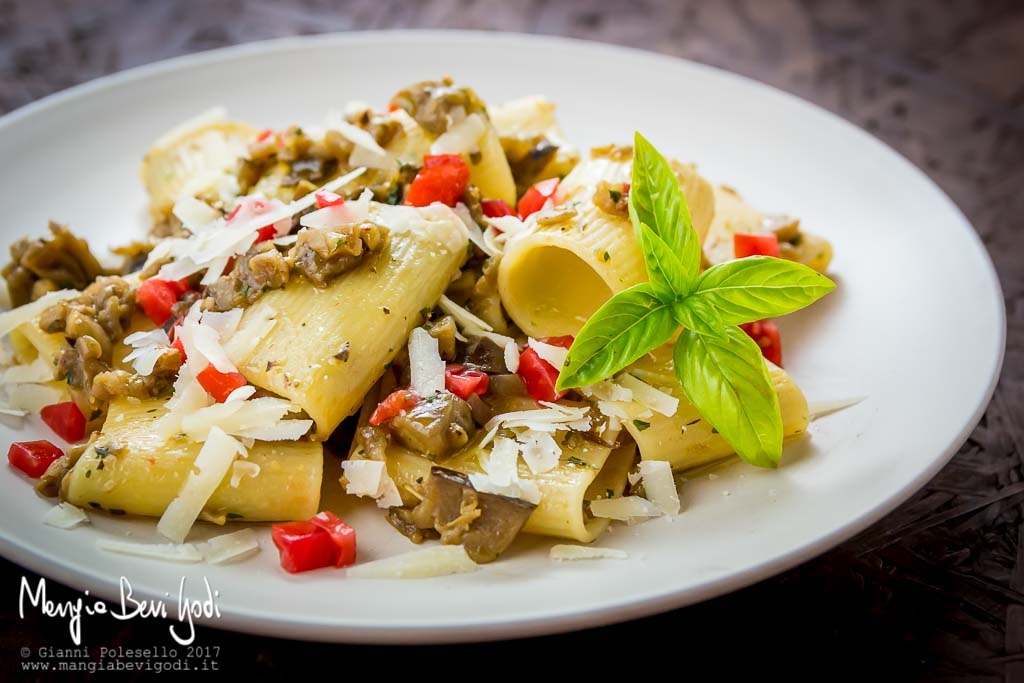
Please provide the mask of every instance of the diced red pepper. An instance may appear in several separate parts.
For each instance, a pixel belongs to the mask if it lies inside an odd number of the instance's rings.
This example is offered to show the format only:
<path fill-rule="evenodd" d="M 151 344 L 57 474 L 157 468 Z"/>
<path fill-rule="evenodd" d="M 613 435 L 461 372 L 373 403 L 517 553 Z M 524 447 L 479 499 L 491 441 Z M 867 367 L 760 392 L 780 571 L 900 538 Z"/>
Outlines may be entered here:
<path fill-rule="evenodd" d="M 276 237 L 276 229 L 273 225 L 269 225 L 257 230 L 257 236 L 256 243 L 266 241 Z"/>
<path fill-rule="evenodd" d="M 10 464 L 23 472 L 29 477 L 38 478 L 44 474 L 52 462 L 63 455 L 62 450 L 50 442 L 45 440 L 26 442 L 13 442 L 9 448 L 8 459 Z"/>
<path fill-rule="evenodd" d="M 520 355 L 517 372 L 524 381 L 527 391 L 534 400 L 552 402 L 556 401 L 566 395 L 565 391 L 556 391 L 555 386 L 560 370 L 541 358 L 533 348 L 528 346 Z M 545 338 L 540 340 L 545 343 L 566 348 L 571 347 L 574 337 L 567 335 L 565 336 Z"/>
<path fill-rule="evenodd" d="M 385 422 L 410 409 L 419 403 L 420 397 L 415 393 L 409 390 L 403 389 L 399 389 L 388 395 L 377 407 L 374 411 L 369 420 L 370 424 L 377 426 Z"/>
<path fill-rule="evenodd" d="M 181 339 L 176 336 L 173 342 L 172 341 L 171 347 L 177 349 L 181 355 L 182 363 L 187 362 L 187 354 L 184 348 L 183 343 Z"/>
<path fill-rule="evenodd" d="M 180 281 L 173 281 L 151 278 L 144 281 L 137 291 L 136 298 L 140 306 L 148 317 L 158 326 L 163 326 L 172 315 L 172 307 L 189 288 L 187 278 Z"/>
<path fill-rule="evenodd" d="M 765 234 L 734 233 L 733 239 L 734 243 L 734 254 L 736 258 L 742 258 L 755 255 L 762 255 L 766 256 L 779 257 L 779 247 L 777 235 L 771 233 Z"/>
<path fill-rule="evenodd" d="M 388 107 L 388 112 L 394 112 L 402 108 L 397 105 L 397 104 L 391 103 Z"/>
<path fill-rule="evenodd" d="M 218 402 L 223 403 L 234 390 L 246 385 L 247 381 L 243 375 L 237 372 L 220 372 L 213 365 L 209 365 L 197 375 L 197 379 L 204 390 Z"/>
<path fill-rule="evenodd" d="M 766 359 L 782 368 L 782 359 L 781 336 L 777 326 L 773 321 L 768 319 L 739 325 L 743 330 L 757 343 Z"/>
<path fill-rule="evenodd" d="M 273 134 L 272 130 L 268 128 L 260 132 L 256 139 L 256 143 L 262 142 L 269 138 Z"/>
<path fill-rule="evenodd" d="M 553 198 L 557 191 L 559 184 L 559 178 L 550 178 L 536 183 L 521 197 L 518 203 L 518 212 L 521 219 L 525 219 L 528 216 L 542 209 L 547 200 Z"/>
<path fill-rule="evenodd" d="M 272 539 L 279 551 L 281 567 L 291 573 L 297 573 L 332 566 L 338 557 L 337 547 L 330 533 L 310 521 L 297 521 L 272 525 Z"/>
<path fill-rule="evenodd" d="M 331 511 L 322 511 L 310 519 L 311 523 L 325 531 L 329 536 L 335 547 L 336 555 L 334 566 L 339 567 L 345 567 L 354 564 L 356 557 L 356 530 L 344 522 Z"/>
<path fill-rule="evenodd" d="M 407 191 L 404 205 L 422 207 L 438 201 L 454 208 L 468 187 L 470 176 L 469 168 L 460 155 L 429 155 L 424 158 L 424 166 L 417 174 Z"/>
<path fill-rule="evenodd" d="M 315 198 L 318 209 L 334 206 L 339 206 L 345 203 L 345 198 L 333 192 L 326 190 L 320 190 L 315 193 Z"/>
<path fill-rule="evenodd" d="M 493 218 L 506 216 L 515 215 L 515 211 L 503 199 L 485 199 L 481 201 L 481 209 L 485 216 Z"/>
<path fill-rule="evenodd" d="M 42 420 L 63 440 L 70 443 L 78 442 L 85 436 L 86 424 L 86 418 L 75 402 L 70 401 L 44 406 L 40 412 Z"/>
<path fill-rule="evenodd" d="M 447 390 L 465 400 L 474 394 L 482 395 L 487 392 L 489 385 L 489 376 L 480 370 L 468 368 L 460 364 L 447 364 L 445 371 L 445 386 Z"/>

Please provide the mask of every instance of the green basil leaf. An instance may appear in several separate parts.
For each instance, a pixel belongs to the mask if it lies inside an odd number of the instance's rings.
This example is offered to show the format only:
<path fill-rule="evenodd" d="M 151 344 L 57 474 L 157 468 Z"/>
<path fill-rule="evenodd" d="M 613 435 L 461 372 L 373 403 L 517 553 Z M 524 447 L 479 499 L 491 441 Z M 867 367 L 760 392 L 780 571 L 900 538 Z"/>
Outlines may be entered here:
<path fill-rule="evenodd" d="M 645 223 L 640 223 L 640 242 L 650 281 L 658 297 L 663 301 L 673 301 L 679 296 L 685 295 L 692 284 L 685 279 L 683 266 L 678 257 L 664 240 Z"/>
<path fill-rule="evenodd" d="M 835 283 L 825 276 L 802 264 L 765 256 L 753 256 L 719 264 L 705 271 L 699 278 L 696 288 L 690 296 L 707 302 L 717 310 L 725 324 L 734 325 L 784 315 L 809 305 L 835 288 Z"/>
<path fill-rule="evenodd" d="M 723 339 L 703 335 L 685 329 L 677 341 L 674 351 L 674 364 L 676 373 L 684 392 L 700 413 L 734 449 L 741 458 L 755 466 L 776 467 L 781 459 L 783 430 L 778 398 L 760 350 L 756 343 L 739 328 L 729 326 Z"/>
<path fill-rule="evenodd" d="M 558 391 L 587 385 L 610 377 L 638 359 L 642 355 L 668 341 L 677 329 L 670 304 L 659 300 L 653 287 L 648 283 L 642 283 L 618 293 L 604 304 L 588 321 L 576 337 L 569 351 L 565 367 L 562 368 L 556 384 Z"/>
<path fill-rule="evenodd" d="M 699 237 L 692 226 L 687 204 L 678 180 L 669 163 L 638 131 L 635 136 L 631 184 L 628 205 L 638 242 L 642 241 L 640 225 L 646 224 L 662 239 L 677 256 L 682 266 L 681 280 L 688 285 L 681 293 L 687 293 L 695 280 L 700 267 L 701 253 Z"/>
<path fill-rule="evenodd" d="M 698 297 L 691 295 L 673 305 L 673 313 L 677 322 L 685 328 L 690 329 L 702 335 L 725 338 L 726 332 L 726 326 L 719 313 L 711 303 Z"/>

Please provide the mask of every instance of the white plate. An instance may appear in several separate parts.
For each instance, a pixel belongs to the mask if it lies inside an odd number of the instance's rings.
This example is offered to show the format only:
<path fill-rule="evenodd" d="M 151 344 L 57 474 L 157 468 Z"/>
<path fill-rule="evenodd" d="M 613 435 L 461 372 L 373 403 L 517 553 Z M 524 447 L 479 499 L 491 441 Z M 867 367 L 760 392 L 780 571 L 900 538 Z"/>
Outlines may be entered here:
<path fill-rule="evenodd" d="M 183 566 L 103 554 L 93 547 L 99 536 L 155 539 L 151 523 L 94 517 L 94 525 L 68 533 L 40 525 L 48 507 L 13 470 L 0 473 L 0 550 L 8 558 L 73 586 L 117 600 L 119 576 L 127 576 L 136 595 L 173 599 L 183 574 L 196 595 L 204 575 L 218 592 L 222 616 L 210 625 L 293 638 L 397 643 L 472 640 L 550 633 L 627 619 L 703 600 L 771 576 L 830 548 L 883 516 L 933 476 L 968 436 L 991 396 L 1003 356 L 1005 327 L 1003 299 L 990 261 L 971 226 L 950 200 L 916 168 L 872 137 L 818 108 L 762 85 L 701 65 L 637 51 L 567 40 L 496 34 L 403 32 L 355 34 L 275 41 L 182 58 L 105 78 L 40 101 L 0 120 L 0 155 L 6 170 L 0 189 L 5 244 L 26 231 L 42 232 L 48 218 L 65 221 L 97 243 L 126 241 L 141 232 L 145 207 L 137 169 L 147 145 L 167 128 L 215 104 L 225 104 L 234 116 L 267 127 L 317 121 L 352 98 L 383 104 L 392 92 L 411 82 L 450 74 L 492 102 L 539 92 L 556 100 L 565 132 L 580 146 L 629 140 L 638 128 L 667 154 L 698 162 L 705 176 L 738 188 L 758 207 L 791 213 L 835 244 L 835 294 L 783 322 L 787 366 L 812 400 L 866 395 L 864 403 L 812 424 L 809 438 L 785 451 L 784 466 L 772 472 L 741 465 L 684 486 L 681 516 L 614 530 L 598 543 L 628 551 L 630 559 L 557 564 L 546 559 L 547 544 L 523 539 L 506 557 L 476 573 L 423 581 L 347 581 L 341 572 L 323 571 L 292 577 L 281 571 L 265 529 L 262 554 L 234 567 Z M 324 502 L 358 527 L 362 560 L 412 548 L 369 506 L 355 506 L 328 496 Z M 4 442 L 46 436 L 39 422 L 1 427 Z M 340 465 L 331 459 L 325 477 L 331 490 Z"/>

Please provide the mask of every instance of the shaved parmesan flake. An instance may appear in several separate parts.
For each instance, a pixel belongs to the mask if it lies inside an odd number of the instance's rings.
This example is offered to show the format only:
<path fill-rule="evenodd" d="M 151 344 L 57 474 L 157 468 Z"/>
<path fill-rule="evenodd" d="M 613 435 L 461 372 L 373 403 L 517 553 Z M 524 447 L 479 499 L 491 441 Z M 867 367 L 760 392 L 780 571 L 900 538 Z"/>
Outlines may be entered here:
<path fill-rule="evenodd" d="M 124 359 L 125 362 L 130 362 L 138 375 L 143 376 L 147 376 L 151 375 L 159 359 L 168 351 L 168 347 L 154 347 L 150 346 L 136 349 L 129 353 Z"/>
<path fill-rule="evenodd" d="M 594 559 L 626 559 L 630 556 L 624 551 L 618 549 L 579 545 L 563 544 L 557 544 L 550 549 L 549 555 L 552 560 L 561 561 L 587 560 Z"/>
<path fill-rule="evenodd" d="M 16 365 L 0 370 L 0 383 L 5 385 L 14 384 L 48 382 L 55 378 L 55 367 L 43 357 L 39 356 L 31 364 Z"/>
<path fill-rule="evenodd" d="M 472 216 L 467 206 L 461 202 L 456 205 L 454 211 L 461 220 L 467 231 L 467 235 L 470 241 L 486 254 L 492 257 L 498 253 L 486 243 L 483 232 Z"/>
<path fill-rule="evenodd" d="M 62 502 L 50 509 L 43 519 L 44 524 L 61 529 L 71 529 L 83 523 L 88 523 L 90 518 L 79 508 L 67 502 Z"/>
<path fill-rule="evenodd" d="M 510 237 L 525 232 L 527 228 L 526 224 L 516 216 L 508 215 L 510 216 L 504 216 L 488 218 L 488 222 L 501 233 L 501 237 Z"/>
<path fill-rule="evenodd" d="M 587 419 L 589 409 L 550 404 L 556 406 L 533 410 L 515 411 L 494 416 L 485 424 L 485 429 L 489 430 L 499 426 L 519 423 L 548 424 L 563 424 Z"/>
<path fill-rule="evenodd" d="M 243 401 L 253 396 L 256 392 L 256 388 L 252 385 L 244 385 L 234 390 L 225 398 L 224 402 L 228 403 L 236 401 Z"/>
<path fill-rule="evenodd" d="M 190 543 L 182 544 L 151 544 L 127 542 L 101 538 L 96 541 L 96 547 L 101 550 L 120 554 L 179 563 L 199 563 L 203 558 L 196 546 Z"/>
<path fill-rule="evenodd" d="M 270 430 L 279 420 L 283 424 L 290 422 L 304 423 L 307 430 L 309 426 L 309 420 L 281 420 L 289 412 L 296 412 L 300 409 L 285 399 L 271 397 L 263 397 L 242 401 L 236 401 L 229 403 L 214 403 L 183 416 L 181 420 L 181 430 L 193 441 L 204 441 L 214 428 L 229 434 L 250 438 L 261 438 L 254 435 L 261 430 Z M 289 427 L 298 430 L 298 425 Z"/>
<path fill-rule="evenodd" d="M 622 402 L 629 402 L 633 401 L 633 391 L 607 380 L 603 380 L 594 384 L 579 388 L 582 393 L 589 398 L 594 398 L 607 401 Z"/>
<path fill-rule="evenodd" d="M 243 317 L 241 324 L 233 335 L 223 343 L 224 349 L 230 359 L 237 365 L 242 365 L 275 326 L 277 312 L 270 306 L 261 306 L 256 309 L 248 309 L 254 312 L 247 316 Z"/>
<path fill-rule="evenodd" d="M 81 293 L 75 290 L 67 289 L 47 293 L 38 299 L 32 302 L 0 314 L 0 337 L 8 334 L 23 323 L 31 321 L 48 308 L 59 301 L 76 297 Z"/>
<path fill-rule="evenodd" d="M 166 331 L 160 327 L 153 330 L 142 332 L 136 332 L 125 337 L 123 341 L 127 345 L 136 348 L 147 346 L 170 346 L 170 340 Z"/>
<path fill-rule="evenodd" d="M 677 515 L 680 510 L 680 503 L 675 480 L 672 473 L 670 464 L 666 461 L 650 460 L 644 460 L 639 463 L 638 468 L 642 478 L 646 498 L 659 508 L 665 515 Z"/>
<path fill-rule="evenodd" d="M 235 333 L 239 325 L 243 315 L 243 311 L 240 307 L 225 312 L 207 311 L 203 312 L 200 319 L 200 324 L 213 329 L 221 340 L 225 340 Z"/>
<path fill-rule="evenodd" d="M 174 395 L 167 403 L 168 412 L 159 419 L 155 426 L 156 433 L 165 440 L 182 431 L 182 425 L 185 418 L 194 414 L 198 411 L 211 405 L 214 401 L 193 377 L 187 380 L 183 387 L 176 386 Z M 187 369 L 187 364 L 182 369 L 182 375 L 178 375 L 180 380 Z"/>
<path fill-rule="evenodd" d="M 605 415 L 609 417 L 613 417 L 621 419 L 629 419 L 629 414 L 625 408 L 624 404 L 618 402 L 599 400 L 597 403 L 598 410 Z"/>
<path fill-rule="evenodd" d="M 469 558 L 463 546 L 441 545 L 420 550 L 413 551 L 363 564 L 356 565 L 346 570 L 346 575 L 350 578 L 373 579 L 412 579 L 427 578 L 473 572 L 478 569 L 478 565 Z"/>
<path fill-rule="evenodd" d="M 674 415 L 678 409 L 679 399 L 648 384 L 627 373 L 624 373 L 617 378 L 618 383 L 632 392 L 635 401 L 665 416 L 670 417 Z"/>
<path fill-rule="evenodd" d="M 43 407 L 68 400 L 66 389 L 60 388 L 46 384 L 23 383 L 16 385 L 16 390 L 9 395 L 7 409 L 24 411 L 35 414 L 39 413 Z"/>
<path fill-rule="evenodd" d="M 255 532 L 249 528 L 241 530 L 213 537 L 200 547 L 200 551 L 207 562 L 211 564 L 220 564 L 241 559 L 256 554 L 261 549 Z"/>
<path fill-rule="evenodd" d="M 661 516 L 662 512 L 655 504 L 643 498 L 636 496 L 627 496 L 615 498 L 593 500 L 589 502 L 593 517 L 613 519 L 623 521 L 632 521 L 636 519 Z"/>
<path fill-rule="evenodd" d="M 179 219 L 185 228 L 191 231 L 199 230 L 219 218 L 221 214 L 204 202 L 191 196 L 186 195 L 179 198 L 175 203 L 172 209 L 173 215 Z"/>
<path fill-rule="evenodd" d="M 809 419 L 813 421 L 821 417 L 840 411 L 858 404 L 867 398 L 866 396 L 859 396 L 850 398 L 827 401 L 820 401 L 812 402 L 808 404 Z"/>
<path fill-rule="evenodd" d="M 568 349 L 542 342 L 529 337 L 528 342 L 529 347 L 533 348 L 540 358 L 550 364 L 554 368 L 559 369 L 564 366 L 568 353 Z"/>
<path fill-rule="evenodd" d="M 389 170 L 394 166 L 394 162 L 386 150 L 381 147 L 369 132 L 345 121 L 337 120 L 331 123 L 331 128 L 336 130 L 356 147 L 351 154 L 349 163 L 354 166 L 364 166 L 370 168 Z"/>
<path fill-rule="evenodd" d="M 461 327 L 475 327 L 486 332 L 493 332 L 493 327 L 464 308 L 454 302 L 446 296 L 442 296 L 438 305 L 446 314 L 451 315 L 457 324 Z"/>
<path fill-rule="evenodd" d="M 474 113 L 452 126 L 444 133 L 435 140 L 430 149 L 432 155 L 451 154 L 469 154 L 479 149 L 479 141 L 487 129 L 487 124 L 481 115 Z"/>
<path fill-rule="evenodd" d="M 515 374 L 518 370 L 520 359 L 520 354 L 517 345 L 514 340 L 511 340 L 504 345 L 504 359 L 508 372 Z"/>
<path fill-rule="evenodd" d="M 438 353 L 438 340 L 432 336 L 424 328 L 418 327 L 411 332 L 408 344 L 410 370 L 411 374 L 411 389 L 420 396 L 428 397 L 445 390 L 445 363 Z"/>
<path fill-rule="evenodd" d="M 387 477 L 384 481 L 383 486 L 383 490 L 380 496 L 376 498 L 376 503 L 378 507 L 383 509 L 402 506 L 403 502 L 399 491 L 393 479 Z"/>
<path fill-rule="evenodd" d="M 492 479 L 490 475 L 472 472 L 469 476 L 470 482 L 475 490 L 482 493 L 489 493 L 524 500 L 535 505 L 540 503 L 543 496 L 539 488 L 534 482 L 526 480 L 515 480 L 506 485 L 499 485 Z"/>
<path fill-rule="evenodd" d="M 237 372 L 236 366 L 232 363 L 220 342 L 220 338 L 216 330 L 210 326 L 192 323 L 187 320 L 179 328 L 177 334 L 181 337 L 187 356 L 190 361 L 198 357 L 203 358 L 221 373 Z"/>
<path fill-rule="evenodd" d="M 549 433 L 535 430 L 528 430 L 517 437 L 517 441 L 522 445 L 522 457 L 533 474 L 539 474 L 550 471 L 558 465 L 562 450 Z"/>
<path fill-rule="evenodd" d="M 249 477 L 255 478 L 259 475 L 261 468 L 258 464 L 244 460 L 237 460 L 232 463 L 230 486 L 236 488 L 240 485 L 242 478 Z"/>
<path fill-rule="evenodd" d="M 163 513 L 157 526 L 157 531 L 174 542 L 182 543 L 209 499 L 225 477 L 236 457 L 241 451 L 241 444 L 214 425 L 210 430 L 205 443 L 197 456 L 181 489 Z"/>
<path fill-rule="evenodd" d="M 400 506 L 402 502 L 396 485 L 387 472 L 386 466 L 383 461 L 366 460 L 347 460 L 341 463 L 346 481 L 346 493 L 360 497 L 367 496 L 377 500 L 378 507 L 387 507 Z"/>
<path fill-rule="evenodd" d="M 16 409 L 8 407 L 0 407 L 0 415 L 20 418 L 25 417 L 29 414 L 28 411 Z"/>
<path fill-rule="evenodd" d="M 506 437 L 496 437 L 488 457 L 482 465 L 491 482 L 498 486 L 508 486 L 518 479 L 518 469 L 519 445 L 513 440 Z"/>
<path fill-rule="evenodd" d="M 237 430 L 233 434 L 241 438 L 254 439 L 264 441 L 294 441 L 305 435 L 313 425 L 313 420 L 293 419 L 287 419 L 273 424 Z"/>

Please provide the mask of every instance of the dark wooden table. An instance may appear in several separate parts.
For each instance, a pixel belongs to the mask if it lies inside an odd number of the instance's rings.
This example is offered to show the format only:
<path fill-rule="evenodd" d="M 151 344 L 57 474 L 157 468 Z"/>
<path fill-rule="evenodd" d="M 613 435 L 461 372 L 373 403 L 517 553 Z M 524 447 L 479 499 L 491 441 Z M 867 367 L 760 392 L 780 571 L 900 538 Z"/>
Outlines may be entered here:
<path fill-rule="evenodd" d="M 966 213 L 986 243 L 999 272 L 1007 303 L 1009 326 L 1005 368 L 994 398 L 981 423 L 952 462 L 910 501 L 866 532 L 815 560 L 774 579 L 703 604 L 626 624 L 549 638 L 463 647 L 412 648 L 389 654 L 374 648 L 308 644 L 203 629 L 198 642 L 220 647 L 220 669 L 270 679 L 312 666 L 343 677 L 352 661 L 365 662 L 379 672 L 404 662 L 426 673 L 478 656 L 487 657 L 501 672 L 508 662 L 529 662 L 527 671 L 541 672 L 547 654 L 567 663 L 604 651 L 601 662 L 625 662 L 636 675 L 651 675 L 655 663 L 671 666 L 682 677 L 731 679 L 743 668 L 766 674 L 788 672 L 833 679 L 1010 681 L 1024 680 L 1024 489 L 1021 466 L 1024 443 L 1024 83 L 1024 3 L 1011 1 L 739 1 L 729 2 L 438 0 L 417 3 L 394 0 L 219 2 L 0 0 L 0 111 L 8 111 L 53 92 L 111 72 L 185 53 L 278 36 L 364 29 L 449 27 L 559 34 L 646 48 L 712 64 L 764 81 L 822 105 L 885 140 L 933 177 Z M 15 605 L 22 568 L 1 562 L 0 660 L 5 674 L 14 677 L 21 646 L 67 643 L 63 620 L 19 619 Z M 168 641 L 164 624 L 90 620 L 88 644 L 145 647 Z M 63 590 L 59 600 L 78 596 Z"/>

